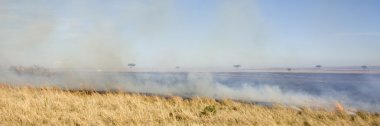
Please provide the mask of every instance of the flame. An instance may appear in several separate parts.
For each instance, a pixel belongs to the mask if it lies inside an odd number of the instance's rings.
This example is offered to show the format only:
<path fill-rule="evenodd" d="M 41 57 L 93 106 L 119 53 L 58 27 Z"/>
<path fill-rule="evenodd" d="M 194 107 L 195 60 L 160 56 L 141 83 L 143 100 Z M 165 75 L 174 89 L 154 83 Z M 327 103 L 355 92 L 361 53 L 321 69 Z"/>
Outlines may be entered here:
<path fill-rule="evenodd" d="M 1 83 L 0 84 L 0 88 L 5 88 L 9 87 L 9 85 Z"/>
<path fill-rule="evenodd" d="M 338 102 L 336 102 L 335 105 L 335 110 L 339 112 L 344 112 L 345 110 L 342 104 Z"/>

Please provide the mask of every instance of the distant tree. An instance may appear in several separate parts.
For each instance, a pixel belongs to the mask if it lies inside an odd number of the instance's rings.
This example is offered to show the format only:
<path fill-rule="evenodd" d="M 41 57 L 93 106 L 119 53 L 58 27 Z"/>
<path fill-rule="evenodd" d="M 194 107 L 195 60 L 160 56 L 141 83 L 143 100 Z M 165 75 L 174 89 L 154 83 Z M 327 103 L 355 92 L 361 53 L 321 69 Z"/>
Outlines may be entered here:
<path fill-rule="evenodd" d="M 323 68 L 322 67 L 321 65 L 316 65 L 315 67 L 319 69 Z"/>
<path fill-rule="evenodd" d="M 180 69 L 180 66 L 177 66 L 174 68 L 179 69 Z"/>
<path fill-rule="evenodd" d="M 291 68 L 287 68 L 287 71 L 291 71 L 292 69 Z"/>
<path fill-rule="evenodd" d="M 137 65 L 133 63 L 129 63 L 128 66 L 131 68 L 136 66 Z"/>
<path fill-rule="evenodd" d="M 369 67 L 365 65 L 364 65 L 360 67 L 364 70 L 365 70 Z"/>
<path fill-rule="evenodd" d="M 237 70 L 238 69 L 242 66 L 240 65 L 236 64 L 238 65 L 233 65 L 233 68 L 234 66 Z"/>

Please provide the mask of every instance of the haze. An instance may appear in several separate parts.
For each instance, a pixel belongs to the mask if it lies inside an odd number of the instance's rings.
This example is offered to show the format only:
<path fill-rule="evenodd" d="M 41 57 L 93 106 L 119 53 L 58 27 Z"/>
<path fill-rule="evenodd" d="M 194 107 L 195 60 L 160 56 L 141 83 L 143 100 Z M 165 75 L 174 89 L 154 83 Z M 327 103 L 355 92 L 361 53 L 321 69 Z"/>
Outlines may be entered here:
<path fill-rule="evenodd" d="M 260 0 L 256 1 L 248 0 L 231 1 L 225 0 L 194 0 L 190 1 L 180 0 L 106 1 L 97 0 L 79 1 L 73 0 L 59 1 L 43 0 L 27 1 L 1 0 L 0 5 L 0 67 L 7 67 L 11 65 L 40 65 L 53 68 L 126 68 L 129 63 L 136 63 L 138 67 L 163 68 L 172 68 L 176 66 L 187 67 L 230 67 L 234 64 L 241 64 L 244 68 L 267 67 L 311 67 L 317 64 L 328 66 L 379 65 L 380 29 L 380 1 L 374 0 L 361 1 L 357 0 L 317 0 L 313 1 L 295 0 L 286 1 L 276 0 Z"/>

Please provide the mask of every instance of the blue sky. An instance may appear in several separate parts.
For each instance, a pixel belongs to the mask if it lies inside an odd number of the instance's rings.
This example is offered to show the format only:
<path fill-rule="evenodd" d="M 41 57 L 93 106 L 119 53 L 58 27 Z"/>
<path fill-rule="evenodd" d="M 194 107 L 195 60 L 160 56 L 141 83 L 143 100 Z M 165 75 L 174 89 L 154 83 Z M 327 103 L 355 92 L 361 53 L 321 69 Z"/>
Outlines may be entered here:
<path fill-rule="evenodd" d="M 57 1 L 43 0 L 30 2 L 26 0 L 14 1 L 0 1 L 0 58 L 2 66 L 13 65 L 31 65 L 35 64 L 53 67 L 81 67 L 114 68 L 126 67 L 128 63 L 134 62 L 140 67 L 173 67 L 178 65 L 185 67 L 230 67 L 234 64 L 240 64 L 245 68 L 266 67 L 311 67 L 317 64 L 331 66 L 380 65 L 380 41 L 380 1 L 374 0 L 268 0 L 259 0 L 255 1 L 247 0 L 230 1 L 226 0 L 175 0 L 157 1 L 153 0 L 137 1 L 100 1 L 69 1 Z"/>

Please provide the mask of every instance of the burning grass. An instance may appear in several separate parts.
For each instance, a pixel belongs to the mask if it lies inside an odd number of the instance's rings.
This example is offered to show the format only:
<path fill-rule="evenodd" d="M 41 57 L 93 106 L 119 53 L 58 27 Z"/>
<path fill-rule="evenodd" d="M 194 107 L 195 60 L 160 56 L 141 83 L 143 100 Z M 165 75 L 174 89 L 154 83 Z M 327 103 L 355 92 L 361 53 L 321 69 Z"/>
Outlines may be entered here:
<path fill-rule="evenodd" d="M 279 105 L 269 106 L 263 106 L 233 101 L 234 100 L 218 100 L 206 98 L 195 97 L 187 99 L 174 96 L 170 97 L 166 97 L 133 93 L 111 92 L 81 91 L 67 91 L 56 88 L 42 88 L 18 87 L 11 87 L 4 85 L 0 85 L 0 125 L 308 125 L 372 125 L 376 126 L 380 125 L 380 114 L 364 112 L 358 112 L 352 115 L 341 111 L 312 110 L 307 108 L 303 108 L 299 110 Z"/>

